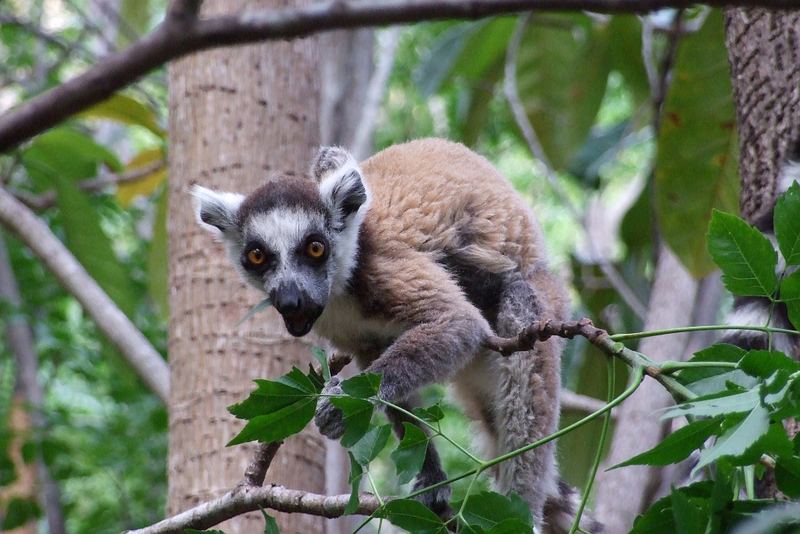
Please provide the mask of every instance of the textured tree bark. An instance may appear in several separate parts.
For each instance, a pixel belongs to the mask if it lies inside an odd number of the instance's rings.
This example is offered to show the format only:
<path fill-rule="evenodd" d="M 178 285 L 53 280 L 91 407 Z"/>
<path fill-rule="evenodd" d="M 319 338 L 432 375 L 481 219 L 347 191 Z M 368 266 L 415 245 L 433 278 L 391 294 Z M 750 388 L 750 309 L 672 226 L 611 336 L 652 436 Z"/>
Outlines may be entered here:
<path fill-rule="evenodd" d="M 169 344 L 172 386 L 170 410 L 168 513 L 172 514 L 224 493 L 241 479 L 251 455 L 252 447 L 224 447 L 242 426 L 227 412 L 225 407 L 244 398 L 252 387 L 252 378 L 280 375 L 294 364 L 306 365 L 310 361 L 309 342 L 290 339 L 276 313 L 270 309 L 237 328 L 236 323 L 261 296 L 239 281 L 223 250 L 195 222 L 188 186 L 196 181 L 213 188 L 248 192 L 278 172 L 303 175 L 318 143 L 319 72 L 317 42 L 314 38 L 286 43 L 273 43 L 222 49 L 191 56 L 170 65 L 170 273 L 171 309 Z M 324 446 L 320 436 L 313 429 L 286 441 L 268 473 L 268 481 L 314 492 L 324 492 Z M 303 534 L 323 531 L 323 519 L 304 515 L 284 516 L 278 513 L 281 532 Z M 271 0 L 251 1 L 245 6 L 223 0 L 205 2 L 203 16 L 247 8 L 284 7 L 302 2 Z M 220 526 L 227 533 L 259 532 L 263 524 L 260 514 L 248 514 Z"/>
<path fill-rule="evenodd" d="M 666 429 L 656 413 L 673 402 L 666 390 L 654 380 L 646 380 L 631 398 L 621 405 L 616 413 L 616 425 L 609 453 L 598 474 L 595 487 L 599 489 L 595 506 L 597 515 L 609 534 L 629 532 L 635 518 L 647 506 L 658 486 L 659 474 L 655 468 L 644 466 L 633 466 L 611 471 L 605 469 L 653 447 L 662 440 Z M 660 251 L 645 329 L 649 330 L 684 325 L 692 314 L 698 284 L 669 249 L 663 246 Z M 682 359 L 689 337 L 686 333 L 664 337 L 644 338 L 638 350 L 657 362 L 670 359 Z"/>
<path fill-rule="evenodd" d="M 769 10 L 760 8 L 731 8 L 726 10 L 726 40 L 731 68 L 734 94 L 736 104 L 740 154 L 740 174 L 742 187 L 740 201 L 742 215 L 750 220 L 769 210 L 775 195 L 776 181 L 780 166 L 785 159 L 789 145 L 800 137 L 800 26 L 800 11 Z"/>

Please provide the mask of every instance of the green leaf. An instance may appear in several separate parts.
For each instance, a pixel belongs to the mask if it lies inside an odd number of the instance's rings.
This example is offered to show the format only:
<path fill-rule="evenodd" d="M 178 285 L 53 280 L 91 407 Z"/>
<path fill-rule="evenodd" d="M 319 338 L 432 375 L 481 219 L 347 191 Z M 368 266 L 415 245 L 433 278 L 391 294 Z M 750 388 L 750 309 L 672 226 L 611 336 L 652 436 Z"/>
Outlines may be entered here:
<path fill-rule="evenodd" d="M 464 49 L 470 36 L 477 32 L 485 22 L 470 22 L 456 23 L 443 32 L 433 44 L 428 55 L 419 65 L 414 72 L 413 77 L 419 92 L 423 98 L 427 98 L 437 91 L 451 74 L 453 67 Z"/>
<path fill-rule="evenodd" d="M 487 534 L 521 534 L 531 532 L 531 528 L 529 524 L 517 518 L 510 518 L 500 522 L 490 529 L 484 532 Z"/>
<path fill-rule="evenodd" d="M 403 437 L 398 445 L 397 449 L 391 453 L 390 457 L 395 464 L 397 470 L 398 482 L 403 485 L 415 477 L 420 471 L 425 458 L 429 438 L 421 429 L 412 423 L 403 422 L 404 432 Z"/>
<path fill-rule="evenodd" d="M 294 366 L 291 371 L 274 381 L 257 379 L 255 382 L 258 388 L 252 392 L 247 399 L 228 408 L 229 413 L 241 419 L 249 419 L 275 412 L 298 402 L 310 400 L 316 400 L 319 391 L 310 378 Z"/>
<path fill-rule="evenodd" d="M 741 422 L 728 430 L 716 440 L 715 444 L 702 452 L 699 459 L 692 472 L 692 476 L 705 466 L 722 458 L 730 456 L 735 457 L 743 455 L 751 448 L 758 439 L 769 430 L 769 412 L 762 405 L 757 405 Z"/>
<path fill-rule="evenodd" d="M 277 523 L 276 519 L 270 515 L 261 507 L 261 512 L 263 516 L 265 521 L 264 534 L 280 534 L 280 530 Z"/>
<path fill-rule="evenodd" d="M 631 91 L 637 104 L 649 101 L 650 93 L 650 86 L 642 55 L 642 27 L 638 16 L 629 14 L 613 15 L 609 27 L 611 36 L 610 47 L 612 68 L 622 74 L 626 84 Z"/>
<path fill-rule="evenodd" d="M 533 527 L 530 509 L 517 494 L 513 494 L 509 497 L 490 491 L 485 491 L 478 494 L 467 496 L 462 515 L 467 526 L 485 529 L 491 529 L 509 519 L 514 519 L 525 525 L 525 529 L 517 532 L 530 532 Z M 453 503 L 454 509 L 461 509 L 462 502 Z"/>
<path fill-rule="evenodd" d="M 800 271 L 796 271 L 782 279 L 780 287 L 780 299 L 785 302 L 786 307 L 789 319 L 795 329 L 800 328 Z"/>
<path fill-rule="evenodd" d="M 688 457 L 693 451 L 700 448 L 706 440 L 720 428 L 720 420 L 716 419 L 697 420 L 681 428 L 669 435 L 660 443 L 653 448 L 630 459 L 621 463 L 614 465 L 611 469 L 632 465 L 653 465 L 662 466 L 677 463 Z"/>
<path fill-rule="evenodd" d="M 62 177 L 55 180 L 58 204 L 66 235 L 66 244 L 87 271 L 127 316 L 132 317 L 136 300 L 128 273 L 117 258 L 111 246 L 111 242 L 101 228 L 97 210 L 93 208 L 87 194 L 78 189 L 75 182 Z"/>
<path fill-rule="evenodd" d="M 785 193 L 778 198 L 774 210 L 774 228 L 779 247 L 787 265 L 800 265 L 800 185 L 794 182 Z"/>
<path fill-rule="evenodd" d="M 168 189 L 163 188 L 156 205 L 156 210 L 153 228 L 153 236 L 149 248 L 147 268 L 148 272 L 148 286 L 149 294 L 161 318 L 166 321 L 169 313 L 168 276 L 168 240 L 167 227 L 168 205 Z"/>
<path fill-rule="evenodd" d="M 700 31 L 680 39 L 671 84 L 663 108 L 663 119 L 657 142 L 657 158 L 655 172 L 656 214 L 660 230 L 670 247 L 691 273 L 698 277 L 715 269 L 705 249 L 706 240 L 705 231 L 715 208 L 734 213 L 738 211 L 738 152 L 735 111 L 733 102 L 723 20 L 720 10 L 712 10 Z"/>
<path fill-rule="evenodd" d="M 712 361 L 738 363 L 747 351 L 734 345 L 721 343 L 713 345 L 695 353 L 689 362 L 707 362 Z M 727 372 L 725 368 L 703 367 L 696 368 L 688 368 L 681 371 L 678 375 L 682 383 L 687 384 L 709 377 Z"/>
<path fill-rule="evenodd" d="M 782 370 L 789 372 L 800 370 L 800 364 L 787 356 L 783 352 L 762 350 L 753 350 L 746 353 L 739 363 L 739 368 L 748 374 L 755 377 L 765 379 L 773 375 L 775 371 Z"/>
<path fill-rule="evenodd" d="M 748 514 L 745 520 L 738 524 L 731 534 L 775 534 L 781 532 L 797 532 L 797 529 L 786 528 L 793 525 L 800 525 L 800 503 L 795 502 L 776 504 L 753 515 Z"/>
<path fill-rule="evenodd" d="M 381 375 L 372 373 L 363 373 L 346 380 L 341 383 L 342 390 L 347 394 L 354 397 L 363 398 L 368 398 L 377 395 L 379 390 L 381 379 Z"/>
<path fill-rule="evenodd" d="M 533 18 L 523 34 L 517 58 L 517 78 L 518 92 L 526 113 L 551 164 L 557 170 L 563 169 L 583 144 L 589 134 L 605 93 L 610 66 L 609 42 L 611 34 L 608 26 L 594 23 L 586 14 L 549 14 L 547 22 Z"/>
<path fill-rule="evenodd" d="M 200 530 L 188 528 L 182 531 L 186 534 L 225 534 L 225 532 L 221 530 Z"/>
<path fill-rule="evenodd" d="M 263 442 L 270 442 L 279 441 L 299 432 L 309 423 L 315 414 L 317 396 L 310 396 L 266 415 L 257 416 L 249 420 L 240 433 L 226 445 L 230 446 L 256 440 Z"/>
<path fill-rule="evenodd" d="M 248 311 L 236 325 L 237 328 L 247 321 L 255 315 L 261 312 L 271 306 L 270 298 L 265 298 L 259 302 L 251 308 Z"/>
<path fill-rule="evenodd" d="M 448 534 L 447 528 L 443 521 L 434 513 L 417 500 L 409 499 L 396 499 L 389 502 L 376 513 L 376 517 L 380 517 L 388 520 L 393 524 L 408 531 L 411 534 Z"/>
<path fill-rule="evenodd" d="M 756 386 L 757 380 L 740 370 L 736 369 L 735 370 L 721 373 L 688 384 L 688 388 L 697 395 L 703 396 L 716 393 L 723 392 L 727 390 L 745 390 L 750 389 Z"/>
<path fill-rule="evenodd" d="M 332 397 L 331 402 L 343 412 L 343 418 L 346 430 L 340 441 L 343 447 L 349 448 L 356 444 L 368 431 L 374 407 L 372 403 L 363 399 L 351 397 Z"/>
<path fill-rule="evenodd" d="M 352 452 L 348 452 L 350 460 L 351 467 L 348 481 L 351 486 L 351 494 L 343 514 L 347 515 L 355 513 L 358 508 L 359 502 L 359 496 L 360 482 L 363 475 L 363 469 L 359 462 L 357 461 Z"/>
<path fill-rule="evenodd" d="M 382 451 L 386 444 L 391 433 L 391 425 L 387 424 L 370 429 L 351 449 L 351 454 L 355 457 L 359 464 L 366 466 Z"/>
<path fill-rule="evenodd" d="M 778 488 L 784 494 L 794 499 L 800 498 L 800 458 L 796 456 L 777 457 L 775 469 L 775 476 Z"/>
<path fill-rule="evenodd" d="M 679 534 L 695 534 L 700 532 L 704 532 L 707 522 L 708 511 L 707 507 L 701 507 L 697 506 L 683 493 L 679 491 L 673 491 L 670 496 L 672 507 L 673 518 L 676 526 L 674 533 Z"/>
<path fill-rule="evenodd" d="M 720 415 L 749 412 L 759 404 L 760 398 L 758 388 L 754 388 L 745 392 L 721 395 L 711 395 L 707 397 L 691 400 L 665 410 L 662 419 L 684 416 L 705 417 L 712 417 Z"/>
<path fill-rule="evenodd" d="M 124 124 L 142 126 L 161 138 L 165 137 L 166 133 L 160 126 L 155 112 L 145 104 L 133 98 L 123 94 L 117 93 L 108 99 L 93 106 L 78 115 L 84 118 L 96 118 L 113 120 Z"/>
<path fill-rule="evenodd" d="M 425 408 L 416 408 L 411 411 L 418 417 L 431 424 L 437 423 L 444 418 L 444 413 L 441 408 L 442 407 L 438 404 Z"/>
<path fill-rule="evenodd" d="M 451 73 L 451 77 L 462 77 L 470 81 L 476 81 L 484 79 L 489 71 L 500 62 L 504 61 L 509 40 L 514 31 L 518 17 L 498 17 L 478 22 L 476 30 L 468 34 L 464 47 L 454 63 Z"/>
<path fill-rule="evenodd" d="M 323 376 L 325 383 L 331 379 L 331 374 L 330 370 L 327 356 L 324 350 L 318 347 L 312 347 L 311 351 L 314 357 L 320 364 Z"/>
<path fill-rule="evenodd" d="M 42 511 L 37 502 L 33 499 L 24 498 L 17 496 L 11 496 L 8 500 L 3 503 L 4 507 L 4 515 L 1 519 L 0 524 L 0 530 L 5 532 L 27 524 L 37 519 L 42 515 Z"/>
<path fill-rule="evenodd" d="M 674 520 L 672 505 L 673 505 L 672 494 L 658 500 L 643 514 L 636 518 L 630 534 L 658 534 L 675 532 L 677 527 Z M 709 499 L 714 487 L 714 483 L 710 481 L 703 481 L 681 488 L 672 491 L 679 492 L 689 498 L 690 502 L 695 502 Z"/>
<path fill-rule="evenodd" d="M 777 288 L 777 277 L 775 271 L 777 263 L 777 255 L 770 242 L 762 233 L 736 216 L 714 210 L 708 233 L 708 249 L 714 261 L 721 269 L 723 282 L 729 291 L 735 295 L 772 297 Z"/>
<path fill-rule="evenodd" d="M 117 185 L 116 197 L 119 204 L 123 207 L 128 208 L 136 197 L 148 197 L 167 181 L 167 169 L 165 164 L 166 156 L 162 147 L 143 150 L 136 155 L 126 164 L 126 170 L 130 172 L 153 166 L 160 162 L 161 166 L 135 180 L 122 182 Z"/>

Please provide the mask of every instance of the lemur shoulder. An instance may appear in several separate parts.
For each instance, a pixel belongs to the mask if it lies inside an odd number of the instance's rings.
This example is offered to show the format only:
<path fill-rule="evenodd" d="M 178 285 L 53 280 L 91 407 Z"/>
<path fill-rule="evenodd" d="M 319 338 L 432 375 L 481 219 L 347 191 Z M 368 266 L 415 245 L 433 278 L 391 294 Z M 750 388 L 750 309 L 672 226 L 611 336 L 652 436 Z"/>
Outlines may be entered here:
<path fill-rule="evenodd" d="M 312 163 L 310 178 L 282 177 L 268 182 L 247 196 L 194 187 L 199 222 L 222 236 L 234 265 L 245 280 L 268 295 L 292 335 L 303 336 L 313 329 L 339 349 L 354 354 L 361 369 L 382 374 L 380 397 L 403 406 L 413 405 L 415 392 L 426 383 L 452 382 L 470 417 L 476 421 L 491 455 L 509 451 L 556 431 L 558 420 L 562 340 L 552 339 L 537 345 L 534 351 L 505 358 L 481 347 L 489 335 L 512 336 L 538 318 L 566 319 L 570 311 L 562 281 L 549 272 L 541 232 L 528 206 L 490 162 L 462 145 L 438 139 L 425 139 L 389 147 L 360 164 L 341 148 L 322 148 Z M 553 443 L 502 463 L 494 474 L 498 491 L 515 491 L 527 501 L 542 532 L 559 532 L 570 524 L 575 491 L 558 480 Z M 315 421 L 323 434 L 335 440 L 345 432 L 341 414 L 325 397 L 319 402 Z M 446 479 L 432 443 L 414 488 L 424 487 Z M 439 513 L 447 513 L 450 488 L 442 487 L 422 495 L 422 501 Z M 391 410 L 387 414 L 402 435 L 404 416 Z M 328 393 L 342 392 L 335 377 L 325 386 Z M 596 532 L 598 527 L 589 521 L 583 526 Z"/>

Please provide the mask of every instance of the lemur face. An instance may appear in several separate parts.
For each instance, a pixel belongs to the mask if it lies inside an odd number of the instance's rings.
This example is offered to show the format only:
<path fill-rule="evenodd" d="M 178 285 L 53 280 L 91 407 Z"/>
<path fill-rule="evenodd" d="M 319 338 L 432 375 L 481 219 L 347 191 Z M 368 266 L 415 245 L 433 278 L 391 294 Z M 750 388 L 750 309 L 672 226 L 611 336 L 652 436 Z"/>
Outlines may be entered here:
<path fill-rule="evenodd" d="M 265 293 L 284 320 L 288 333 L 298 337 L 307 334 L 324 309 L 331 295 L 343 291 L 355 262 L 359 226 L 367 207 L 368 195 L 359 170 L 353 162 L 352 168 L 338 168 L 319 183 L 307 178 L 285 177 L 270 181 L 246 197 L 238 194 L 217 192 L 198 186 L 191 190 L 196 199 L 198 221 L 204 226 L 222 237 L 234 266 L 245 281 Z"/>

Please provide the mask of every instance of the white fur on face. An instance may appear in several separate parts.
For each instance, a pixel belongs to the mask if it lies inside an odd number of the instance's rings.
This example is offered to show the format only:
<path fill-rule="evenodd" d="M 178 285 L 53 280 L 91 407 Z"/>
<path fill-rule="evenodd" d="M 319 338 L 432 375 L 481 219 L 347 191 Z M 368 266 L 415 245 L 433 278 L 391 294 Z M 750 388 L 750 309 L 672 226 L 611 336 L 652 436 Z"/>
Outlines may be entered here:
<path fill-rule="evenodd" d="M 303 209 L 279 207 L 264 213 L 260 213 L 251 218 L 244 223 L 242 234 L 245 242 L 255 238 L 261 240 L 270 248 L 277 252 L 282 264 L 290 257 L 300 241 L 306 237 L 310 232 L 324 228 L 324 220 L 321 214 L 308 212 Z"/>
<path fill-rule="evenodd" d="M 233 230 L 236 214 L 245 197 L 237 193 L 215 191 L 195 184 L 191 189 L 191 193 L 195 200 L 195 215 L 199 225 L 217 236 L 227 227 Z M 209 224 L 203 220 L 203 214 L 209 220 Z"/>
<path fill-rule="evenodd" d="M 794 161 L 788 161 L 781 169 L 778 184 L 778 195 L 788 190 L 794 181 L 800 181 L 800 162 Z"/>

